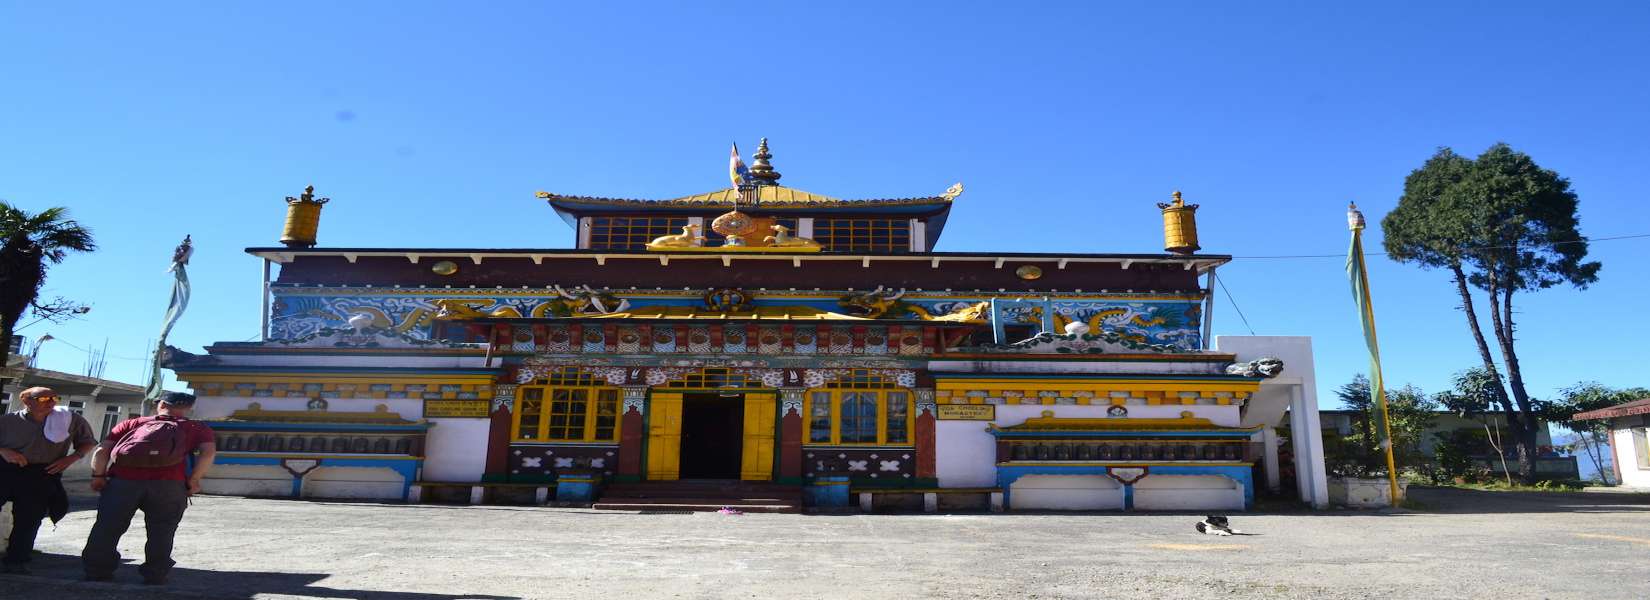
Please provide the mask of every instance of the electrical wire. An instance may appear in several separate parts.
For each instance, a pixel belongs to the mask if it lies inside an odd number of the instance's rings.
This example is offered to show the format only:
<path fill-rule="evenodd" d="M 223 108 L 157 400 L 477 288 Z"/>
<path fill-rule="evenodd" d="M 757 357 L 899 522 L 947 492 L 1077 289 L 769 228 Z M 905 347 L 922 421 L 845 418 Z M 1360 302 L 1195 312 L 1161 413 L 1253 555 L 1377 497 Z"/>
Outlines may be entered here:
<path fill-rule="evenodd" d="M 1229 301 L 1251 335 L 1257 335 L 1249 323 L 1227 287 L 1224 284 L 1223 279 L 1218 276 L 1214 278 L 1216 283 L 1225 294 Z"/>
<path fill-rule="evenodd" d="M 1336 254 L 1308 255 L 1278 255 L 1256 256 L 1232 256 L 1233 260 L 1276 259 L 1346 258 L 1346 253 Z M 1560 245 L 1629 239 L 1650 238 L 1650 234 L 1634 234 L 1626 235 L 1591 238 L 1586 238 L 1579 240 L 1552 242 L 1551 245 Z M 1480 246 L 1476 247 L 1461 248 L 1462 252 L 1473 252 L 1486 250 L 1511 249 L 1525 246 Z M 1386 256 L 1390 253 L 1382 252 L 1366 252 L 1366 256 Z"/>

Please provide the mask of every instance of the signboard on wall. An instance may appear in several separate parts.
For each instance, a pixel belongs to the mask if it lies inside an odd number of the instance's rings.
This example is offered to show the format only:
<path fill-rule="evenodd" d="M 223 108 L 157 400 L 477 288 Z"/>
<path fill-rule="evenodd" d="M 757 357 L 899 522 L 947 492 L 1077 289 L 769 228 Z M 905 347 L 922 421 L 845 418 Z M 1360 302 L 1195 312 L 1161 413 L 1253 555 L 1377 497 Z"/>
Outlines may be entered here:
<path fill-rule="evenodd" d="M 490 402 L 486 400 L 424 400 L 423 418 L 489 418 Z"/>
<path fill-rule="evenodd" d="M 989 404 L 938 404 L 937 420 L 957 420 L 990 421 L 995 420 L 995 405 Z"/>

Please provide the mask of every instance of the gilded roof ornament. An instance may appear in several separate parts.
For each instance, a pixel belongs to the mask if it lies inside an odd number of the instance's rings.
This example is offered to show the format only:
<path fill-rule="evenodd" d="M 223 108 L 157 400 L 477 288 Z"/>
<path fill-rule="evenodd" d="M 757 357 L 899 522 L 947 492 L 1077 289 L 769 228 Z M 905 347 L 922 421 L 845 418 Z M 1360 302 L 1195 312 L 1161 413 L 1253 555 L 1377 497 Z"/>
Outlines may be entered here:
<path fill-rule="evenodd" d="M 948 202 L 953 201 L 963 193 L 964 187 L 961 182 L 957 182 L 948 188 L 941 197 Z"/>
<path fill-rule="evenodd" d="M 757 152 L 753 156 L 753 163 L 749 170 L 750 177 L 754 180 L 754 184 L 762 186 L 775 185 L 782 175 L 774 169 L 769 160 L 771 156 L 768 146 L 768 139 L 764 137 L 760 142 Z"/>

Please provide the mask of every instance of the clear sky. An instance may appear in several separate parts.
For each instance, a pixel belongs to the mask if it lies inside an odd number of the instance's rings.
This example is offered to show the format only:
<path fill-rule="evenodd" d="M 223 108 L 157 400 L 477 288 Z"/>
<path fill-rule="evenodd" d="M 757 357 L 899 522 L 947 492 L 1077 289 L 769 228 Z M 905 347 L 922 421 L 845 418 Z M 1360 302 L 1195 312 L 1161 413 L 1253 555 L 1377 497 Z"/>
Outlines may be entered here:
<path fill-rule="evenodd" d="M 1650 233 L 1642 192 L 1650 160 L 1650 3 L 1178 3 L 1164 9 L 1139 3 L 787 2 L 743 3 L 1 3 L 0 7 L 0 197 L 32 211 L 60 204 L 94 232 L 102 249 L 53 268 L 45 293 L 88 302 L 95 310 L 72 324 L 32 324 L 22 334 L 56 336 L 40 352 L 41 366 L 80 373 L 89 347 L 110 345 L 106 377 L 141 383 L 145 342 L 156 337 L 169 295 L 169 253 L 186 232 L 195 236 L 194 301 L 170 340 L 186 350 L 258 336 L 260 262 L 242 249 L 277 244 L 287 197 L 311 182 L 328 198 L 319 235 L 323 246 L 568 247 L 573 235 L 533 191 L 643 198 L 673 197 L 726 187 L 727 145 L 769 137 L 783 184 L 846 198 L 935 195 L 957 180 L 966 184 L 937 249 L 952 251 L 1156 252 L 1162 245 L 1158 203 L 1177 188 L 1198 205 L 1203 249 L 1239 257 L 1219 271 L 1249 326 L 1223 293 L 1215 309 L 1215 333 L 1312 335 L 1323 396 L 1367 366 L 1344 270 L 1346 202 L 1357 201 L 1374 223 L 1397 203 L 1404 177 L 1442 145 L 1471 156 L 1502 140 L 1571 179 L 1581 199 L 1582 232 L 1595 238 Z M 1540 396 L 1585 379 L 1620 386 L 1648 384 L 1642 351 L 1649 237 L 1595 243 L 1602 279 L 1589 290 L 1556 289 L 1518 298 L 1522 361 L 1532 392 Z M 1441 391 L 1452 373 L 1479 361 L 1446 276 L 1374 257 L 1371 271 L 1388 381 Z"/>

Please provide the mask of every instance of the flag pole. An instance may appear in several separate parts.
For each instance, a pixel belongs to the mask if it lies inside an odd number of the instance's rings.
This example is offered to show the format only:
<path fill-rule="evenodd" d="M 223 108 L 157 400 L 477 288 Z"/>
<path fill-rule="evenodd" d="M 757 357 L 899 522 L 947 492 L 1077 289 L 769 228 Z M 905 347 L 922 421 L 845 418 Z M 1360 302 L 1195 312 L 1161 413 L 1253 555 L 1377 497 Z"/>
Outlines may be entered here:
<path fill-rule="evenodd" d="M 1365 219 L 1354 203 L 1348 207 L 1348 223 L 1352 236 L 1347 265 L 1360 315 L 1371 362 L 1371 380 L 1373 396 L 1381 414 L 1381 441 L 1388 473 L 1390 506 L 1396 507 L 1399 502 L 1399 490 L 1393 448 L 1388 408 L 1380 362 L 1373 307 L 1361 235 L 1365 225 Z"/>

